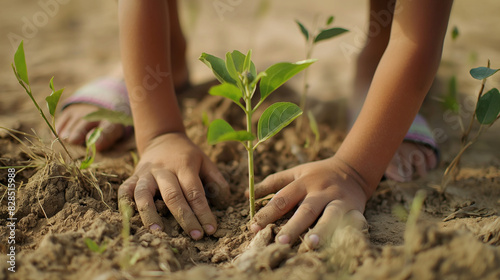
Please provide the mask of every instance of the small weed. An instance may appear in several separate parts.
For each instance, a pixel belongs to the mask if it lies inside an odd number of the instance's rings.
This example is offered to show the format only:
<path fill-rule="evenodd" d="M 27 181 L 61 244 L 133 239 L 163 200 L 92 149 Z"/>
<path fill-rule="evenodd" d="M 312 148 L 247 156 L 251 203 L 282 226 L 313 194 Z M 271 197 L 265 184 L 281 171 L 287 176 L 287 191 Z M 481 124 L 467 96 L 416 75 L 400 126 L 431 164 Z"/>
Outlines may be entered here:
<path fill-rule="evenodd" d="M 89 238 L 85 238 L 84 241 L 87 247 L 93 252 L 100 254 L 104 253 L 107 248 L 107 244 L 108 243 L 104 242 L 100 245 L 99 245 L 93 240 Z"/>
<path fill-rule="evenodd" d="M 58 134 L 55 129 L 55 114 L 60 97 L 64 89 L 56 90 L 54 89 L 53 76 L 49 83 L 49 86 L 52 91 L 50 95 L 45 99 L 48 107 L 51 118 L 51 122 L 50 123 L 45 114 L 36 101 L 33 96 L 30 83 L 28 77 L 27 67 L 25 57 L 24 49 L 22 40 L 14 56 L 14 64 L 11 64 L 12 68 L 17 79 L 19 83 L 24 89 L 32 101 L 45 122 L 58 142 L 59 142 L 67 154 L 73 162 L 75 162 L 73 158 L 62 141 L 61 142 Z"/>
<path fill-rule="evenodd" d="M 95 158 L 96 154 L 96 142 L 99 138 L 101 134 L 102 130 L 102 128 L 95 128 L 90 137 L 86 140 L 86 154 L 85 159 L 81 162 L 80 169 L 85 169 L 89 167 L 93 162 Z"/>
<path fill-rule="evenodd" d="M 316 18 L 314 19 L 312 31 L 308 30 L 302 22 L 295 20 L 299 28 L 304 37 L 305 41 L 306 56 L 306 60 L 311 59 L 314 48 L 319 42 L 330 39 L 349 31 L 343 28 L 337 27 L 330 27 L 334 21 L 334 16 L 329 16 L 323 26 L 319 28 L 316 28 L 317 22 Z M 308 81 L 308 71 L 307 68 L 304 72 L 304 76 L 303 89 L 301 96 L 300 104 L 300 108 L 305 111 L 306 107 L 307 94 L 309 86 Z"/>
<path fill-rule="evenodd" d="M 497 73 L 500 69 L 494 69 L 490 68 L 490 62 L 488 61 L 487 67 L 481 67 L 470 69 L 470 75 L 475 79 L 482 80 L 476 103 L 476 107 L 469 121 L 467 128 L 462 125 L 461 148 L 444 173 L 441 186 L 443 192 L 445 191 L 447 186 L 451 180 L 455 178 L 458 173 L 460 160 L 463 154 L 478 138 L 485 130 L 493 125 L 500 117 L 500 92 L 496 87 L 483 94 L 487 78 Z M 456 96 L 449 95 L 448 97 L 452 106 L 449 108 L 459 108 Z M 479 127 L 475 135 L 471 137 L 472 129 L 477 120 Z M 459 113 L 459 109 L 457 109 L 456 113 Z"/>
<path fill-rule="evenodd" d="M 268 96 L 292 77 L 312 64 L 316 60 L 307 60 L 294 63 L 278 63 L 271 66 L 264 71 L 257 74 L 255 65 L 251 60 L 251 50 L 245 55 L 238 51 L 228 52 L 225 60 L 203 52 L 200 58 L 213 72 L 221 84 L 213 87 L 209 91 L 209 95 L 220 96 L 230 99 L 245 112 L 247 130 L 235 131 L 230 124 L 220 118 L 211 122 L 208 129 L 207 137 L 210 144 L 214 144 L 225 141 L 236 141 L 243 144 L 248 153 L 249 196 L 250 204 L 250 218 L 252 219 L 255 213 L 254 174 L 254 151 L 258 145 L 276 134 L 302 114 L 302 110 L 295 104 L 288 102 L 280 102 L 272 104 L 262 114 L 258 122 L 257 137 L 253 134 L 252 116 Z M 252 98 L 259 82 L 260 99 L 256 105 L 252 107 Z M 258 139 L 257 143 L 253 143 L 256 138 Z"/>

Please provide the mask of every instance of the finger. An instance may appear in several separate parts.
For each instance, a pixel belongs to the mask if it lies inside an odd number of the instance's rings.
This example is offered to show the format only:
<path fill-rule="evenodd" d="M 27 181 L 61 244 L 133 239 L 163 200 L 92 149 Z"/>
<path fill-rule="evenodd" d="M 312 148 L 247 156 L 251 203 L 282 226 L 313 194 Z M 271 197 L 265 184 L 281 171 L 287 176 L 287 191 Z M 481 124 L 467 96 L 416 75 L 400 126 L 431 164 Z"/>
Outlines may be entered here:
<path fill-rule="evenodd" d="M 402 163 L 401 161 L 401 157 L 399 153 L 396 153 L 389 164 L 386 170 L 385 175 L 387 178 L 393 180 L 401 182 L 404 181 L 404 177 L 402 176 L 400 171 L 400 167 Z"/>
<path fill-rule="evenodd" d="M 433 149 L 420 145 L 419 144 L 419 148 L 425 156 L 426 161 L 428 170 L 430 170 L 436 168 L 438 161 L 436 153 Z"/>
<path fill-rule="evenodd" d="M 138 210 L 142 221 L 145 226 L 149 228 L 154 230 L 159 229 L 163 230 L 163 224 L 155 206 L 154 200 L 154 196 L 156 192 L 157 188 L 157 184 L 153 176 L 149 172 L 146 176 L 142 176 L 137 180 L 135 189 L 134 190 L 134 195 Z"/>
<path fill-rule="evenodd" d="M 134 195 L 134 189 L 135 189 L 138 178 L 136 175 L 130 177 L 121 184 L 118 190 L 118 197 L 119 199 L 123 197 L 125 197 L 131 200 L 133 199 Z"/>
<path fill-rule="evenodd" d="M 319 216 L 325 207 L 328 202 L 325 200 L 325 196 L 309 195 L 304 200 L 294 214 L 286 224 L 276 236 L 276 242 L 283 244 L 293 244 L 303 232 L 313 224 Z"/>
<path fill-rule="evenodd" d="M 122 137 L 124 133 L 124 129 L 123 125 L 119 124 L 114 124 L 108 121 L 102 120 L 99 125 L 102 129 L 101 135 L 100 136 L 96 143 L 96 148 L 99 152 L 107 149 L 116 142 Z M 89 137 L 92 132 L 90 130 L 86 137 Z"/>
<path fill-rule="evenodd" d="M 195 215 L 188 204 L 180 187 L 177 177 L 171 172 L 163 170 L 157 170 L 152 172 L 158 184 L 161 195 L 165 203 L 174 217 L 186 233 L 188 233 L 193 239 L 197 240 L 203 238 L 203 230 Z"/>
<path fill-rule="evenodd" d="M 134 192 L 136 185 L 138 179 L 137 176 L 133 176 L 131 177 L 130 177 L 121 184 L 118 190 L 118 204 L 119 210 L 122 214 L 127 210 L 123 208 L 126 207 L 132 210 L 133 211 L 132 205 L 134 200 Z M 132 215 L 135 213 L 129 213 Z"/>
<path fill-rule="evenodd" d="M 422 152 L 417 148 L 416 149 L 412 151 L 409 157 L 413 167 L 416 173 L 419 177 L 423 177 L 426 176 L 427 172 L 427 162 L 424 153 Z"/>
<path fill-rule="evenodd" d="M 411 161 L 402 153 L 398 152 L 393 159 L 389 167 L 386 172 L 387 177 L 393 180 L 400 182 L 406 182 L 412 179 L 413 169 Z"/>
<path fill-rule="evenodd" d="M 72 128 L 70 127 L 71 131 L 68 137 L 68 142 L 69 142 L 76 145 L 80 145 L 84 143 L 85 142 L 85 138 L 88 132 L 99 124 L 98 122 L 89 122 L 84 120 L 80 120 L 74 124 Z"/>
<path fill-rule="evenodd" d="M 200 168 L 200 175 L 202 179 L 205 184 L 205 188 L 206 196 L 213 204 L 216 208 L 221 209 L 227 208 L 231 196 L 230 189 L 229 185 L 220 172 L 215 164 L 211 162 L 209 158 L 205 156 L 205 157 Z"/>
<path fill-rule="evenodd" d="M 260 183 L 255 186 L 255 195 L 257 199 L 271 193 L 274 193 L 278 191 L 291 183 L 295 178 L 295 174 L 292 168 L 284 171 L 282 171 L 268 176 Z"/>
<path fill-rule="evenodd" d="M 327 205 L 322 215 L 313 229 L 308 232 L 305 236 L 302 244 L 299 250 L 302 252 L 319 248 L 329 243 L 335 231 L 340 227 L 351 226 L 362 231 L 368 227 L 366 220 L 360 211 L 356 210 L 350 210 L 346 213 L 345 203 L 340 200 L 334 200 Z"/>
<path fill-rule="evenodd" d="M 291 210 L 296 205 L 303 199 L 306 194 L 305 189 L 298 187 L 298 182 L 293 182 L 284 188 L 278 193 L 261 209 L 255 215 L 250 228 L 253 232 L 257 232 L 262 229 L 267 225 L 275 221 L 283 216 Z"/>
<path fill-rule="evenodd" d="M 60 117 L 56 119 L 56 130 L 59 135 L 63 135 L 68 122 L 69 122 L 70 118 L 70 116 L 63 111 Z"/>
<path fill-rule="evenodd" d="M 198 220 L 201 224 L 204 230 L 208 234 L 213 234 L 216 230 L 217 224 L 216 219 L 211 210 L 206 199 L 202 184 L 198 174 L 189 169 L 184 172 L 178 174 L 178 178 L 182 191 L 183 189 L 184 196 L 191 207 Z"/>
<path fill-rule="evenodd" d="M 79 122 L 79 119 L 71 116 L 68 116 L 67 119 L 64 124 L 64 128 L 61 128 L 61 130 L 60 137 L 63 139 L 68 140 L 74 127 L 77 122 Z"/>

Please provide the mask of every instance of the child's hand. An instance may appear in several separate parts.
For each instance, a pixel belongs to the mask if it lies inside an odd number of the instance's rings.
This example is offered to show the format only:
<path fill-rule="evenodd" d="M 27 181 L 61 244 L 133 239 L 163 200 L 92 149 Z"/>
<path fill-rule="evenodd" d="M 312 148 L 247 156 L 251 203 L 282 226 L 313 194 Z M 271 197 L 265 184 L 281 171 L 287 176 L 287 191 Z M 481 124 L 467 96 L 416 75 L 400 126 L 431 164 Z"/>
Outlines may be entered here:
<path fill-rule="evenodd" d="M 339 159 L 333 157 L 326 160 L 304 164 L 291 169 L 268 176 L 265 180 L 256 186 L 256 196 L 261 197 L 271 193 L 279 191 L 265 207 L 256 214 L 252 223 L 251 230 L 255 232 L 280 218 L 296 206 L 300 205 L 295 213 L 277 235 L 276 242 L 293 244 L 303 232 L 307 229 L 321 216 L 314 228 L 307 233 L 304 239 L 305 245 L 312 249 L 319 247 L 332 235 L 338 225 L 346 219 L 354 226 L 360 229 L 367 225 L 363 214 L 367 197 L 363 187 L 365 183 L 356 171 Z"/>
<path fill-rule="evenodd" d="M 203 233 L 212 234 L 217 230 L 216 219 L 210 209 L 205 195 L 204 184 L 209 197 L 216 205 L 221 206 L 226 203 L 230 196 L 229 187 L 217 168 L 201 150 L 189 140 L 184 133 L 167 133 L 159 136 L 150 141 L 145 149 L 133 175 L 120 186 L 118 193 L 119 200 L 125 198 L 134 198 L 143 223 L 152 230 L 163 229 L 163 225 L 154 203 L 153 197 L 159 191 L 168 208 L 180 225 L 192 238 L 197 240 L 203 237 Z"/>

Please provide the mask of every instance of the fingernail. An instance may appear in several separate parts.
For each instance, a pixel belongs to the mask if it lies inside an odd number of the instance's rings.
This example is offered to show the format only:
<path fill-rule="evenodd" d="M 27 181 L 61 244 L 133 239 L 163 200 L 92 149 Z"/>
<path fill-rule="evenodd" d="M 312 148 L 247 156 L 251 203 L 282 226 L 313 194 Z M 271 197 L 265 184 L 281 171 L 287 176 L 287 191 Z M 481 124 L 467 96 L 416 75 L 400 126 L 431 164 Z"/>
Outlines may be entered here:
<path fill-rule="evenodd" d="M 161 228 L 158 224 L 154 224 L 150 226 L 150 230 L 154 231 L 162 229 Z"/>
<path fill-rule="evenodd" d="M 279 243 L 284 244 L 288 244 L 290 241 L 290 237 L 287 235 L 282 235 L 277 238 Z"/>
<path fill-rule="evenodd" d="M 205 224 L 204 229 L 207 234 L 213 234 L 215 232 L 215 228 L 211 225 L 206 225 Z"/>
<path fill-rule="evenodd" d="M 316 234 L 311 234 L 309 237 L 310 244 L 314 247 L 316 247 L 319 243 L 319 236 Z"/>
<path fill-rule="evenodd" d="M 255 224 L 253 224 L 250 226 L 250 230 L 255 233 L 256 233 L 262 229 L 259 225 Z"/>
<path fill-rule="evenodd" d="M 201 238 L 202 237 L 202 233 L 198 230 L 194 230 L 190 232 L 190 236 L 194 239 L 196 240 Z"/>

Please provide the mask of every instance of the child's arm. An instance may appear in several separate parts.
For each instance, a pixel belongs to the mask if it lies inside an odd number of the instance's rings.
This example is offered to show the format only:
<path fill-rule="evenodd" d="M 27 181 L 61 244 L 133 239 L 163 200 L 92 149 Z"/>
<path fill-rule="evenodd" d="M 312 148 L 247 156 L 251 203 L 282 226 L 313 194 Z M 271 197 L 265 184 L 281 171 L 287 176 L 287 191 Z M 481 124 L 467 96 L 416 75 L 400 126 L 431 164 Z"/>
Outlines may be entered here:
<path fill-rule="evenodd" d="M 156 209 L 153 198 L 159 191 L 170 211 L 185 231 L 195 239 L 201 238 L 203 233 L 212 234 L 216 231 L 216 220 L 208 205 L 202 183 L 211 184 L 212 190 L 217 196 L 215 202 L 223 203 L 229 194 L 229 187 L 216 167 L 201 150 L 192 143 L 186 136 L 173 85 L 170 52 L 169 18 L 167 2 L 163 0 L 142 1 L 132 0 L 119 0 L 120 41 L 124 71 L 134 122 L 137 146 L 141 157 L 133 175 L 120 186 L 119 199 L 125 196 L 135 199 L 143 223 L 152 229 L 162 229 L 163 225 Z"/>
<path fill-rule="evenodd" d="M 280 190 L 268 204 L 256 214 L 252 228 L 255 231 L 274 221 L 289 211 L 301 201 L 303 201 L 293 216 L 277 235 L 277 241 L 283 243 L 293 242 L 322 214 L 316 226 L 307 234 L 305 241 L 309 247 L 314 248 L 323 242 L 334 231 L 336 226 L 343 217 L 357 218 L 355 222 L 361 225 L 364 219 L 362 215 L 366 201 L 375 190 L 387 166 L 404 137 L 420 107 L 430 87 L 438 67 L 442 51 L 443 41 L 453 0 L 397 0 L 390 41 L 376 71 L 365 102 L 359 117 L 334 157 L 326 160 L 307 164 L 270 176 L 258 186 L 258 194 L 262 195 Z"/>

